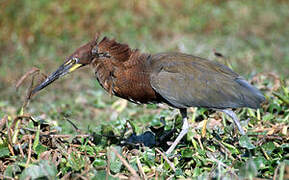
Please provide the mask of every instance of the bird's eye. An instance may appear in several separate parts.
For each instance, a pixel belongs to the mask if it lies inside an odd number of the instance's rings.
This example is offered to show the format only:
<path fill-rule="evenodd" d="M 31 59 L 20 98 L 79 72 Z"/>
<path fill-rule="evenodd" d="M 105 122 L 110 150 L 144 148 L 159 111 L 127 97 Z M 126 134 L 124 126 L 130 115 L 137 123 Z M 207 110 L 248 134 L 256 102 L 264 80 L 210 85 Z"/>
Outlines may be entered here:
<path fill-rule="evenodd" d="M 92 55 L 96 55 L 98 52 L 98 46 L 95 46 L 92 50 L 92 52 L 91 50 Z"/>
<path fill-rule="evenodd" d="M 73 64 L 77 64 L 79 62 L 79 58 L 74 57 L 73 59 L 72 57 L 72 62 Z"/>

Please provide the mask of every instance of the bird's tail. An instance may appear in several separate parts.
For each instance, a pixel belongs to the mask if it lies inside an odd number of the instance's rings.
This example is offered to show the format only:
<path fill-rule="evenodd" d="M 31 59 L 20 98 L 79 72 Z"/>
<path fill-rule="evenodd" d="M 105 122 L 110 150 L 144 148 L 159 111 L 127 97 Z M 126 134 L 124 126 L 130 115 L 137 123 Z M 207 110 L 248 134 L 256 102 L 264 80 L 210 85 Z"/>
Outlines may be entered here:
<path fill-rule="evenodd" d="M 242 95 L 243 99 L 242 99 L 245 106 L 256 109 L 259 108 L 260 108 L 261 103 L 265 101 L 266 100 L 264 96 L 257 88 L 250 84 L 245 80 L 240 78 L 239 78 L 235 81 L 242 87 L 241 90 Z"/>

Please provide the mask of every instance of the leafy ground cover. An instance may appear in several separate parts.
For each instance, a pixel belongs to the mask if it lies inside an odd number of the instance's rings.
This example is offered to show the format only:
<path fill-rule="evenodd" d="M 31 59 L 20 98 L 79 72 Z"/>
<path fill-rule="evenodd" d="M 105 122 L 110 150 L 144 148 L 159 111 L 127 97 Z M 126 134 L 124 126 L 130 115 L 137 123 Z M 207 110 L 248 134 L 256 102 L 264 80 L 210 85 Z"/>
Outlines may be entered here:
<path fill-rule="evenodd" d="M 25 108 L 21 108 L 16 117 L 5 115 L 1 121 L 0 156 L 1 160 L 0 169 L 3 174 L 2 178 L 10 179 L 14 178 L 21 179 L 45 177 L 49 179 L 60 178 L 69 179 L 74 178 L 87 179 L 141 178 L 145 179 L 156 178 L 197 178 L 202 179 L 213 178 L 217 179 L 260 178 L 289 179 L 289 134 L 288 130 L 289 112 L 289 96 L 288 85 L 277 76 L 270 74 L 260 74 L 252 78 L 252 82 L 264 91 L 268 101 L 263 104 L 261 109 L 257 110 L 243 109 L 237 110 L 238 115 L 247 131 L 246 136 L 240 136 L 229 119 L 222 114 L 202 109 L 190 108 L 190 131 L 172 155 L 164 155 L 165 146 L 148 147 L 122 143 L 134 134 L 141 135 L 146 131 L 161 136 L 166 132 L 175 128 L 180 129 L 181 120 L 177 112 L 164 106 L 149 105 L 140 112 L 136 111 L 130 112 L 127 101 L 119 100 L 112 102 L 102 102 L 103 106 L 110 106 L 117 120 L 101 123 L 95 128 L 81 129 L 70 120 L 69 115 L 64 113 L 61 115 L 70 126 L 73 133 L 65 133 L 64 126 L 57 123 L 58 119 L 46 118 L 45 114 L 38 116 L 26 113 Z M 174 132 L 169 141 L 173 141 L 177 134 Z M 121 114 L 125 114 L 125 118 L 121 118 Z M 148 123 L 147 127 L 140 125 Z M 155 137 L 150 137 L 152 139 L 158 141 Z M 166 121 L 166 127 L 162 121 Z"/>

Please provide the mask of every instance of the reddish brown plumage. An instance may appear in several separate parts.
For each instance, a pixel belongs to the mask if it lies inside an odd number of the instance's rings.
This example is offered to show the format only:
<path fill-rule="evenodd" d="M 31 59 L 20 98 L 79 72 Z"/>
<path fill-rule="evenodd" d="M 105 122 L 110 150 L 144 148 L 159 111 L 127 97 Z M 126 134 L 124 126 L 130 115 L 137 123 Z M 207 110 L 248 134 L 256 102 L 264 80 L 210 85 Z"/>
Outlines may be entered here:
<path fill-rule="evenodd" d="M 158 101 L 157 95 L 150 85 L 150 81 L 149 76 L 151 72 L 150 68 L 147 65 L 147 59 L 151 56 L 148 54 L 142 54 L 139 50 L 135 49 L 134 50 L 130 49 L 128 45 L 118 43 L 105 37 L 98 43 L 98 49 L 99 53 L 106 53 L 111 57 L 97 58 L 91 63 L 93 67 L 98 80 L 104 89 L 110 93 L 133 102 L 145 103 Z"/>

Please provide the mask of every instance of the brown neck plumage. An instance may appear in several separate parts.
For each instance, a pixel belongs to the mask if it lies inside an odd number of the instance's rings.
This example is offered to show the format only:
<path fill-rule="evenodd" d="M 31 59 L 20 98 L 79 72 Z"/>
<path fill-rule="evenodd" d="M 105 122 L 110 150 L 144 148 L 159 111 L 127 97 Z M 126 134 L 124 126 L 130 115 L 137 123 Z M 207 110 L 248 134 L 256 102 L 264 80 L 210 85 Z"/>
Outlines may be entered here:
<path fill-rule="evenodd" d="M 154 91 L 150 85 L 149 78 L 149 74 L 151 70 L 147 65 L 149 56 L 149 54 L 142 53 L 138 50 L 129 48 L 128 44 L 123 44 L 119 43 L 114 40 L 111 40 L 105 37 L 98 43 L 98 51 L 100 54 L 103 53 L 108 55 L 107 58 L 101 58 L 97 60 L 92 63 L 97 79 L 103 88 L 111 94 L 115 95 L 134 102 L 138 102 L 143 103 L 156 101 L 157 97 Z"/>
<path fill-rule="evenodd" d="M 116 59 L 121 62 L 127 61 L 129 59 L 133 52 L 137 51 L 138 50 L 133 50 L 126 44 L 122 44 L 115 41 L 114 39 L 110 40 L 109 38 L 105 37 L 98 43 L 98 48 L 100 53 L 107 53 L 112 57 L 115 59 Z"/>

